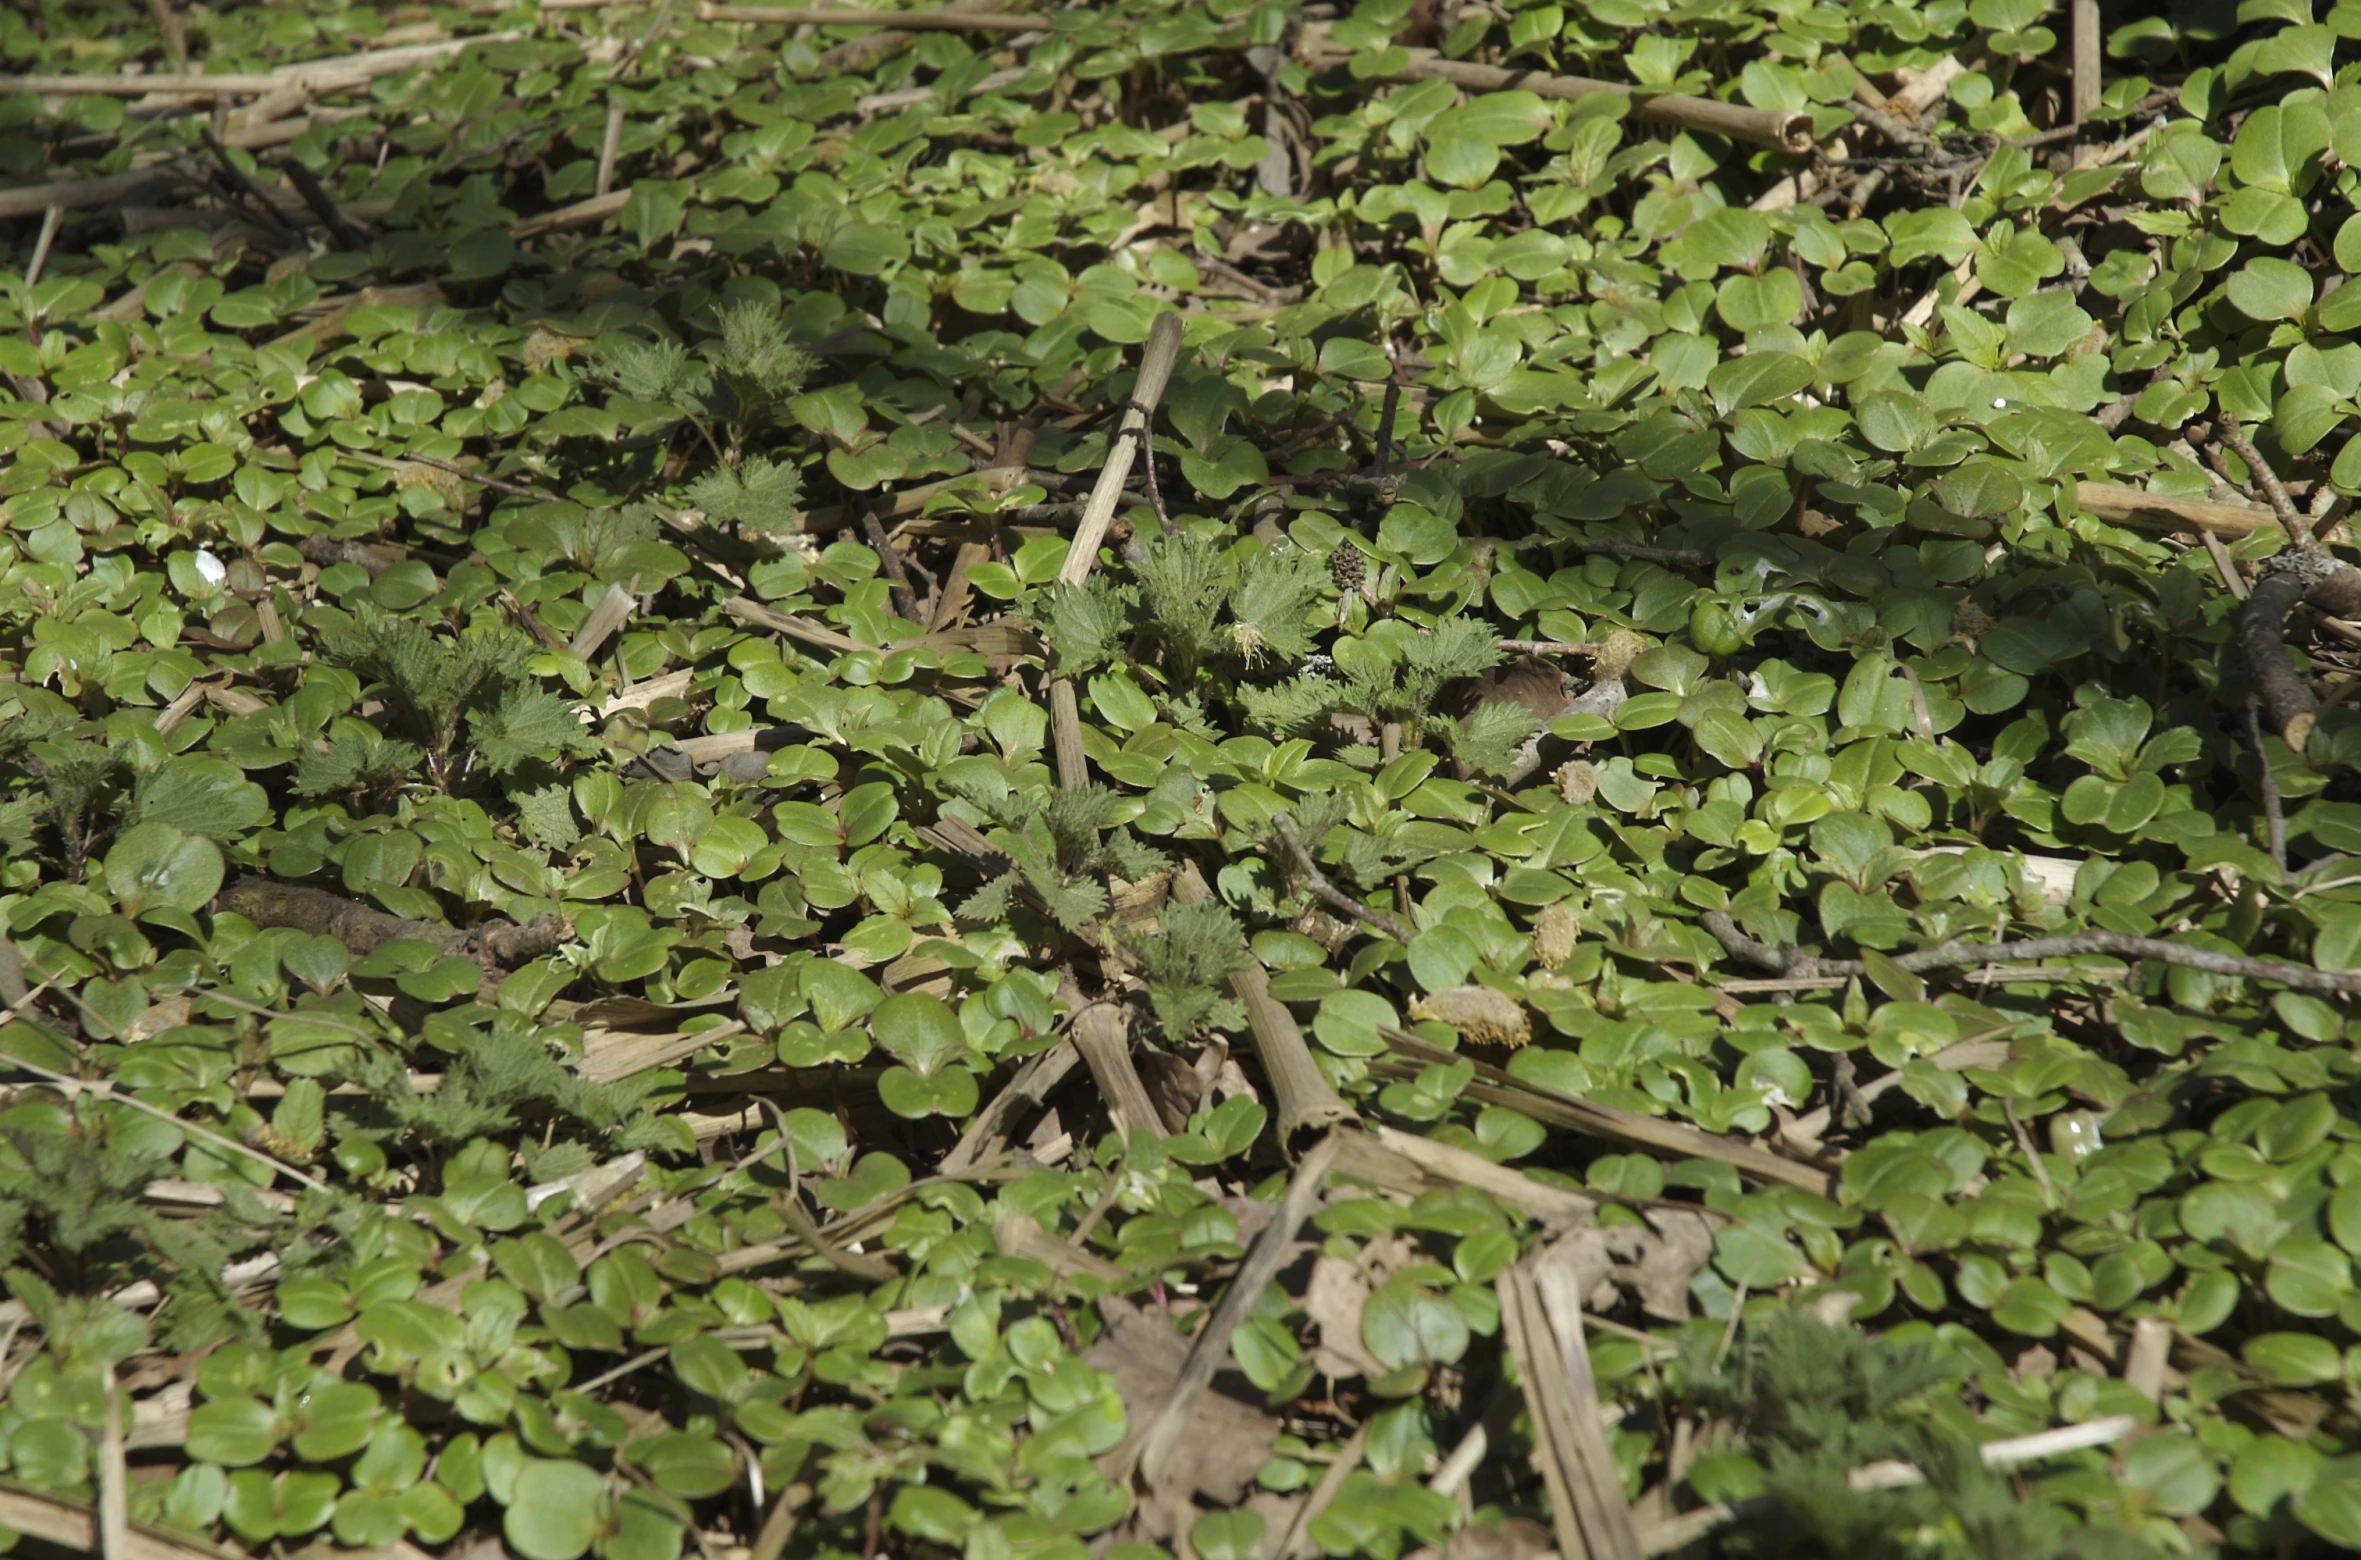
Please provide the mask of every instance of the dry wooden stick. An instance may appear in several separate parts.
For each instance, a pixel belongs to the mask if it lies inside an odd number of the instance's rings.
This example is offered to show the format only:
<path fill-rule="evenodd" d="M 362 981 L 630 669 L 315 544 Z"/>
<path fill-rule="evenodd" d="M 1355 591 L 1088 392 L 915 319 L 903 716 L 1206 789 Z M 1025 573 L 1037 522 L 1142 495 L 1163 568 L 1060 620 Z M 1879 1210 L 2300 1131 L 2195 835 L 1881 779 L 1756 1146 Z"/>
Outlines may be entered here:
<path fill-rule="evenodd" d="M 863 508 L 861 512 L 862 529 L 888 576 L 890 593 L 898 616 L 911 622 L 919 619 L 915 594 L 905 561 L 887 534 L 873 509 Z"/>
<path fill-rule="evenodd" d="M 2165 531 L 2209 532 L 2236 540 L 2272 523 L 2267 512 L 2244 506 L 2178 498 L 2107 484 L 2084 481 L 2076 484 L 2076 503 L 2080 509 L 2112 523 Z"/>
<path fill-rule="evenodd" d="M 1077 695 L 1071 680 L 1063 677 L 1054 680 L 1049 687 L 1049 714 L 1060 789 L 1071 791 L 1085 790 L 1089 787 L 1088 759 L 1082 736 Z"/>
<path fill-rule="evenodd" d="M 2273 557 L 2262 568 L 2238 617 L 2237 642 L 2250 679 L 2270 726 L 2294 751 L 2304 752 L 2316 718 L 2316 702 L 2302 678 L 2287 664 L 2286 624 L 2297 606 L 2307 604 L 2338 618 L 2361 614 L 2361 570 L 2342 563 L 2317 545 L 2294 547 Z M 2361 983 L 2334 989 L 2361 990 Z"/>
<path fill-rule="evenodd" d="M 24 288 L 29 292 L 38 284 L 62 222 L 64 207 L 52 204 L 44 211 L 43 222 L 24 276 Z"/>
<path fill-rule="evenodd" d="M 1828 1191 L 1828 1176 L 1775 1154 L 1685 1124 L 1626 1111 L 1520 1081 L 1496 1066 L 1436 1047 L 1419 1036 L 1391 1026 L 1380 1026 L 1378 1033 L 1395 1055 L 1419 1066 L 1469 1064 L 1477 1077 L 1464 1091 L 1469 1099 L 1507 1106 L 1569 1130 L 1658 1153 L 1723 1162 L 1756 1179 L 1790 1185 L 1822 1195 Z M 1389 1064 L 1372 1063 L 1373 1073 Z"/>
<path fill-rule="evenodd" d="M 699 19 L 704 21 L 791 26 L 880 26 L 906 31 L 1039 32 L 1049 26 L 1049 17 L 991 12 L 861 10 L 850 8 L 805 8 L 750 5 L 706 4 L 699 7 Z"/>
<path fill-rule="evenodd" d="M 1107 456 L 1059 575 L 1061 583 L 1074 586 L 1085 579 L 1094 565 L 1139 447 L 1148 439 L 1154 416 L 1179 355 L 1182 332 L 1181 315 L 1169 311 L 1158 316 L 1150 328 L 1132 395 L 1124 409 Z"/>
<path fill-rule="evenodd" d="M 99 1490 L 96 1514 L 101 1560 L 130 1560 L 129 1491 L 122 1390 L 111 1365 L 102 1369 L 102 1381 L 106 1399 L 103 1429 L 97 1457 Z"/>
<path fill-rule="evenodd" d="M 1909 973 L 1986 964 L 2035 963 L 2051 959 L 2099 956 L 2164 963 L 2230 977 L 2266 980 L 2295 988 L 2361 994 L 2361 971 L 2321 971 L 2285 962 L 2220 954 L 2159 939 L 2102 931 L 2087 932 L 2013 942 L 1971 943 L 1959 940 L 1890 956 L 1893 963 Z M 1735 959 L 1784 974 L 1857 976 L 1866 972 L 1864 961 L 1815 957 L 1794 948 L 1777 948 L 1746 935 L 1726 912 L 1706 911 L 1699 920 Z M 2036 973 L 2062 979 L 2074 972 L 2061 970 Z M 2263 596 L 2259 584 L 2254 600 Z"/>
<path fill-rule="evenodd" d="M 1309 1536 L 1309 1525 L 1332 1504 L 1366 1455 L 1367 1424 L 1357 1427 L 1349 1440 L 1340 1448 L 1315 1488 L 1297 1504 L 1287 1528 L 1266 1544 L 1262 1554 L 1284 1560 L 1308 1560 L 1318 1549 Z"/>
<path fill-rule="evenodd" d="M 603 197 L 610 194 L 619 153 L 620 139 L 626 116 L 625 104 L 619 94 L 609 98 L 604 132 L 597 164 L 594 185 L 594 196 Z"/>
<path fill-rule="evenodd" d="M 262 97 L 300 84 L 322 92 L 346 89 L 484 44 L 516 41 L 528 35 L 522 30 L 511 29 L 489 34 L 400 46 L 290 65 L 265 73 L 161 73 L 137 75 L 30 74 L 0 76 L 0 95 L 31 94 L 44 96 L 97 95 L 143 98 L 151 95 L 193 97 Z"/>
<path fill-rule="evenodd" d="M 170 0 L 149 0 L 149 8 L 157 24 L 164 48 L 175 72 L 186 73 L 189 67 L 189 52 L 185 27 Z"/>
<path fill-rule="evenodd" d="M 1553 1413 L 1549 1430 L 1554 1443 L 1561 1431 L 1571 1434 L 1552 1451 L 1569 1457 L 1566 1472 L 1576 1496 L 1575 1518 L 1586 1552 L 1596 1560 L 1640 1560 L 1640 1546 L 1615 1460 L 1604 1435 L 1603 1418 L 1587 1349 L 1576 1275 L 1567 1249 L 1557 1245 L 1525 1274 L 1554 1348 L 1531 1362 L 1546 1373 L 1551 1351 L 1556 1355 L 1563 1413 Z M 1527 1320 L 1534 1318 L 1528 1301 Z"/>
<path fill-rule="evenodd" d="M 1120 1003 L 1105 999 L 1080 1006 L 1074 1016 L 1072 1032 L 1074 1045 L 1098 1086 L 1118 1131 L 1127 1140 L 1140 1133 L 1159 1140 L 1164 1136 L 1162 1122 L 1130 1056 L 1128 1026 Z M 1079 999 L 1072 987 L 1060 994 L 1071 1002 Z"/>
<path fill-rule="evenodd" d="M 2072 100 L 2072 122 L 2078 128 L 2099 105 L 2102 95 L 2102 30 L 2098 0 L 2072 0 L 2071 37 L 2073 79 Z"/>
<path fill-rule="evenodd" d="M 962 1173 L 998 1153 L 1023 1116 L 1044 1103 L 1052 1090 L 1080 1063 L 1082 1057 L 1070 1037 L 1028 1059 L 992 1102 L 973 1119 L 958 1143 L 940 1164 L 944 1174 Z"/>
<path fill-rule="evenodd" d="M 330 1186 L 265 1153 L 122 1092 L 108 1082 L 77 1079 L 12 1055 L 0 1063 L 0 1067 L 29 1071 L 67 1093 L 88 1093 L 130 1108 L 167 1123 L 219 1151 L 250 1160 L 311 1190 L 329 1194 Z"/>
<path fill-rule="evenodd" d="M 82 1504 L 22 1489 L 0 1489 L 0 1526 L 73 1550 L 96 1554 L 100 1546 L 99 1522 L 90 1509 Z M 235 1553 L 199 1540 L 169 1534 L 142 1524 L 126 1523 L 121 1560 L 240 1560 Z"/>
<path fill-rule="evenodd" d="M 1813 120 L 1808 113 L 1756 109 L 1709 99 L 1674 94 L 1644 95 L 1629 84 L 1483 65 L 1449 59 L 1433 49 L 1406 49 L 1406 61 L 1381 79 L 1402 80 L 1437 78 L 1480 91 L 1523 89 L 1545 98 L 1574 100 L 1603 93 L 1633 98 L 1633 115 L 1801 154 L 1813 149 Z M 1355 52 L 1330 43 L 1324 29 L 1306 29 L 1305 63 L 1326 65 L 1352 58 Z"/>

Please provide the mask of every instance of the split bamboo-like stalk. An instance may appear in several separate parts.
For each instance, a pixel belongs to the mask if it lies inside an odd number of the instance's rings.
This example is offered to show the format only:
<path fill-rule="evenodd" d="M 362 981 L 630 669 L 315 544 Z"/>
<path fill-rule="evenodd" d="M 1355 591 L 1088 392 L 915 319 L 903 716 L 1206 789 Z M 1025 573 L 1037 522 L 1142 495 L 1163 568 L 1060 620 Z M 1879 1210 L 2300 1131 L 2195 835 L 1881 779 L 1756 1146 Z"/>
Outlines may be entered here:
<path fill-rule="evenodd" d="M 1516 1365 L 1534 1432 L 1533 1461 L 1547 1492 L 1561 1560 L 1639 1560 L 1641 1551 L 1605 1440 L 1585 1345 L 1578 1330 L 1570 1339 L 1559 1334 L 1537 1275 L 1520 1265 L 1505 1269 L 1496 1280 L 1503 1340 Z"/>
<path fill-rule="evenodd" d="M 1059 785 L 1064 790 L 1083 790 L 1089 786 L 1087 755 L 1083 745 L 1077 695 L 1071 680 L 1061 677 L 1050 684 L 1050 719 Z"/>
<path fill-rule="evenodd" d="M 1119 1003 L 1103 1000 L 1082 1008 L 1074 1017 L 1072 1037 L 1081 1058 L 1091 1072 L 1119 1132 L 1127 1139 L 1142 1132 L 1159 1139 L 1164 1136 L 1162 1122 L 1130 1056 L 1127 1022 Z"/>
<path fill-rule="evenodd" d="M 1145 441 L 1179 354 L 1183 326 L 1178 312 L 1160 314 L 1151 325 L 1132 396 L 1123 412 L 1103 469 L 1090 497 L 1059 577 L 1062 584 L 1078 584 L 1088 576 L 1110 525 L 1140 444 Z"/>
<path fill-rule="evenodd" d="M 1338 1095 L 1320 1070 L 1290 1012 L 1271 994 L 1268 978 L 1257 962 L 1228 976 L 1228 989 L 1246 1010 L 1250 1033 L 1271 1091 L 1280 1147 L 1287 1152 L 1303 1136 L 1354 1119 L 1354 1112 Z M 1173 900 L 1183 906 L 1209 902 L 1214 896 L 1195 865 L 1187 862 L 1174 876 L 1171 887 Z"/>

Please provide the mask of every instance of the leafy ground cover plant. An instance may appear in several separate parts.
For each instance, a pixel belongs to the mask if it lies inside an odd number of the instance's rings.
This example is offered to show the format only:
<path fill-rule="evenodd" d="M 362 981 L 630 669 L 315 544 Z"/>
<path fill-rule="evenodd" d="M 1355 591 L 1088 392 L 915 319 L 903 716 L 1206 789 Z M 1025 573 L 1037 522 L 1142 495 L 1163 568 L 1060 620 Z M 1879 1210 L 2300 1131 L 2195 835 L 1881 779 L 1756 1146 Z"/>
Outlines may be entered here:
<path fill-rule="evenodd" d="M 0 1528 L 78 1550 L 510 1552 L 523 1560 L 1369 1554 L 2195 1555 L 2361 1548 L 2361 1191 L 2352 998 L 2361 988 L 2361 586 L 2345 537 L 2361 471 L 2353 8 L 2185 5 L 1168 4 L 862 15 L 663 5 L 98 2 L 0 12 L 0 1312 Z"/>

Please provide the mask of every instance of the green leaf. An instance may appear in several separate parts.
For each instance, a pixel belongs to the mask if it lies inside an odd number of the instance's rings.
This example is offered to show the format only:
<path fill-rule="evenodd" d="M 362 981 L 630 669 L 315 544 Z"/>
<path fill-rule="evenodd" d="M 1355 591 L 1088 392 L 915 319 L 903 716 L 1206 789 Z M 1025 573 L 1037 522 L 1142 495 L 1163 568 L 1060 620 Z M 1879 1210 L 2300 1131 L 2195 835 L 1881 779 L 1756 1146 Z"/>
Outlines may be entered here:
<path fill-rule="evenodd" d="M 517 1472 L 502 1526 L 508 1544 L 525 1560 L 577 1560 L 588 1551 L 597 1532 L 606 1491 L 603 1479 L 579 1462 L 534 1459 Z"/>
<path fill-rule="evenodd" d="M 2338 1379 L 2342 1372 L 2341 1356 L 2333 1343 L 2314 1334 L 2274 1332 L 2248 1339 L 2241 1351 L 2243 1359 L 2269 1379 L 2292 1385 L 2302 1385 Z"/>
<path fill-rule="evenodd" d="M 1471 1338 L 1467 1323 L 1457 1307 L 1441 1296 L 1396 1278 L 1369 1294 L 1362 1315 L 1361 1340 L 1371 1356 L 1390 1370 L 1399 1371 L 1425 1365 L 1454 1363 L 1465 1351 Z"/>
<path fill-rule="evenodd" d="M 884 999 L 871 1016 L 870 1027 L 875 1042 L 921 1078 L 928 1077 L 968 1054 L 968 1046 L 958 1018 L 940 999 L 923 993 L 906 993 Z"/>
<path fill-rule="evenodd" d="M 166 822 L 150 822 L 133 826 L 122 834 L 106 854 L 104 869 L 107 885 L 125 914 L 135 917 L 149 910 L 164 909 L 192 912 L 206 904 L 220 888 L 225 873 L 221 853 L 211 840 L 186 834 Z"/>
<path fill-rule="evenodd" d="M 2301 267 L 2275 257 L 2261 256 L 2250 259 L 2228 279 L 2227 292 L 2231 303 L 2250 318 L 2261 321 L 2298 318 L 2311 305 L 2314 288 L 2310 277 Z"/>
<path fill-rule="evenodd" d="M 2343 1549 L 2361 1549 L 2361 1456 L 2349 1455 L 2321 1463 L 2292 1505 L 2295 1517 L 2307 1529 Z"/>
<path fill-rule="evenodd" d="M 200 1404 L 190 1412 L 187 1447 L 190 1456 L 230 1467 L 241 1467 L 259 1463 L 268 1458 L 278 1446 L 280 1428 L 275 1411 L 268 1405 L 249 1397 L 230 1397 Z"/>

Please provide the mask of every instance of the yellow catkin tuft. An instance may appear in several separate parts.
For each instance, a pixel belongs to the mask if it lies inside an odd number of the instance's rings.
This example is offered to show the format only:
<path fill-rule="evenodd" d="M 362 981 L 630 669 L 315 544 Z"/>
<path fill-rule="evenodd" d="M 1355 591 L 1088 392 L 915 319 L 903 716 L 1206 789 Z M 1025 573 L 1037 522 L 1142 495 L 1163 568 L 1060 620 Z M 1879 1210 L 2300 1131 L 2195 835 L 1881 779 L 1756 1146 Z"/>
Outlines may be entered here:
<path fill-rule="evenodd" d="M 1528 1044 L 1531 1038 L 1530 1022 L 1523 1008 L 1512 999 L 1487 987 L 1464 985 L 1412 999 L 1408 1009 L 1412 1019 L 1437 1021 L 1455 1029 L 1469 1043 L 1515 1048 Z"/>
<path fill-rule="evenodd" d="M 1554 971 L 1569 961 L 1575 950 L 1580 929 L 1579 919 L 1562 901 L 1544 907 L 1535 918 L 1533 938 L 1535 958 L 1544 968 Z"/>
<path fill-rule="evenodd" d="M 1598 682 L 1604 683 L 1621 679 L 1635 660 L 1648 649 L 1647 643 L 1641 636 L 1629 630 L 1617 629 L 1600 641 L 1600 648 L 1591 663 Z"/>

